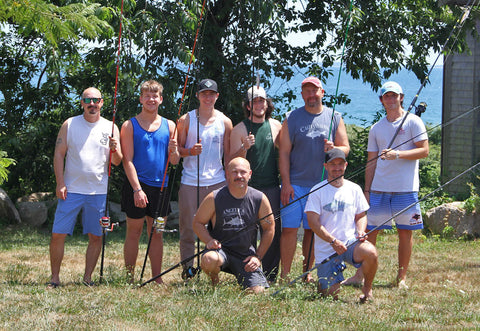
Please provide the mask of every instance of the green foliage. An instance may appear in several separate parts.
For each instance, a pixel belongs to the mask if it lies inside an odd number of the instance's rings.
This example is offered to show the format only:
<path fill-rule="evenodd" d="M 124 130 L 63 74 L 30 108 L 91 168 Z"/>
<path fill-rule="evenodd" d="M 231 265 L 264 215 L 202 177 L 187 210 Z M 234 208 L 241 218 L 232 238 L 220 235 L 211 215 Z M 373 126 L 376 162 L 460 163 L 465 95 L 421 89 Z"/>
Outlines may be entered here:
<path fill-rule="evenodd" d="M 7 169 L 10 165 L 14 165 L 15 164 L 15 160 L 7 157 L 8 156 L 6 152 L 0 150 L 0 186 L 4 182 L 8 180 L 8 178 L 9 170 Z"/>
<path fill-rule="evenodd" d="M 472 214 L 472 213 L 480 211 L 480 197 L 475 186 L 471 183 L 467 183 L 467 184 L 470 188 L 470 195 L 463 203 L 463 207 L 466 211 L 467 213 Z"/>

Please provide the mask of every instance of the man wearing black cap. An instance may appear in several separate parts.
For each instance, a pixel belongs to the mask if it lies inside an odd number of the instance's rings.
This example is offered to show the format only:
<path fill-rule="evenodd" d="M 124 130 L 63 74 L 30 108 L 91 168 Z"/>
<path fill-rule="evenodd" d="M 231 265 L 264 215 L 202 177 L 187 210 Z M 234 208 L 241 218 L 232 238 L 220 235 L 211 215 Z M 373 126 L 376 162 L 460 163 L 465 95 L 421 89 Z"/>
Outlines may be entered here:
<path fill-rule="evenodd" d="M 366 240 L 365 234 L 367 223 L 366 211 L 370 208 L 359 185 L 343 178 L 347 164 L 345 154 L 342 150 L 335 148 L 327 152 L 324 166 L 328 173 L 328 179 L 314 186 L 305 207 L 309 225 L 315 234 L 315 255 L 317 266 L 317 273 L 319 278 L 318 285 L 319 292 L 324 296 L 330 295 L 337 299 L 341 283 L 344 279 L 342 272 L 345 268 L 345 261 L 354 266 L 362 269 L 365 279 L 362 289 L 363 295 L 359 298 L 362 303 L 368 301 L 372 296 L 372 285 L 378 264 L 378 258 L 375 246 Z M 339 255 L 327 262 L 320 263 L 335 253 Z"/>
<path fill-rule="evenodd" d="M 183 161 L 183 169 L 179 194 L 179 212 L 180 252 L 182 261 L 195 253 L 195 234 L 192 227 L 193 217 L 200 203 L 208 193 L 225 185 L 225 174 L 222 162 L 223 157 L 226 165 L 229 161 L 230 149 L 230 136 L 233 126 L 231 120 L 221 112 L 215 109 L 215 104 L 219 96 L 217 84 L 214 80 L 204 79 L 199 83 L 196 95 L 200 103 L 199 107 L 182 116 L 178 122 L 178 135 L 179 151 Z M 189 278 L 195 274 L 192 270 L 193 260 L 184 265 L 183 279 Z"/>
<path fill-rule="evenodd" d="M 297 200 L 309 192 L 313 184 L 319 182 L 324 178 L 322 165 L 325 159 L 325 152 L 335 147 L 341 148 L 347 155 L 350 149 L 345 125 L 340 114 L 327 107 L 323 106 L 322 101 L 325 92 L 319 79 L 315 77 L 308 77 L 302 81 L 302 95 L 305 105 L 291 112 L 283 122 L 280 134 L 279 165 L 282 180 L 281 193 L 281 202 L 284 207 L 281 209 L 282 222 L 281 247 L 281 278 L 287 278 L 289 273 L 296 249 L 298 228 L 302 225 L 304 229 L 303 248 L 303 270 L 305 271 L 310 268 L 314 259 L 310 251 L 313 233 L 308 225 L 307 218 L 304 212 L 305 199 Z M 310 275 L 306 276 L 307 283 L 312 280 Z"/>

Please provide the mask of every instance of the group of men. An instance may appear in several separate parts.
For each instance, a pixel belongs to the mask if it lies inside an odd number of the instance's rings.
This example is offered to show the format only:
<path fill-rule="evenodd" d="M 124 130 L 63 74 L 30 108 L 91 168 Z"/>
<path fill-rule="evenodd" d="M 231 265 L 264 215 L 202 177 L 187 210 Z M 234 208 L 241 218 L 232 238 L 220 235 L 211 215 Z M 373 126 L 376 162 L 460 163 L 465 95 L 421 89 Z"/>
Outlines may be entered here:
<path fill-rule="evenodd" d="M 216 285 L 220 271 L 233 273 L 242 287 L 256 293 L 261 292 L 280 275 L 281 279 L 288 279 L 295 253 L 298 228 L 303 225 L 303 270 L 308 271 L 316 262 L 319 292 L 323 295 L 337 296 L 341 284 L 362 284 L 362 303 L 372 298 L 372 284 L 379 261 L 375 247 L 378 230 L 393 227 L 386 221 L 408 205 L 411 209 L 395 217 L 399 238 L 399 267 L 396 281 L 400 287 L 406 287 L 406 273 L 412 249 L 412 231 L 423 227 L 418 201 L 418 159 L 428 156 L 428 139 L 423 121 L 403 110 L 403 91 L 396 82 L 387 82 L 381 87 L 380 100 L 388 115 L 370 129 L 364 190 L 344 177 L 350 148 L 345 125 L 340 114 L 321 104 L 325 92 L 318 77 L 308 77 L 302 81 L 302 95 L 305 105 L 287 114 L 283 124 L 272 118 L 273 104 L 261 86 L 251 86 L 243 103 L 246 118 L 234 127 L 230 119 L 214 107 L 219 95 L 217 83 L 209 78 L 198 83 L 197 95 L 199 106 L 181 117 L 176 124 L 157 114 L 162 100 L 163 85 L 155 81 L 146 81 L 140 88 L 141 113 L 123 123 L 120 133 L 112 123 L 100 117 L 103 100 L 98 89 L 88 88 L 83 92 L 81 102 L 84 114 L 69 119 L 62 125 L 57 140 L 54 164 L 59 202 L 54 222 L 50 251 L 52 276 L 49 286 L 54 288 L 60 284 L 59 274 L 66 234 L 72 234 L 77 214 L 82 209 L 84 231 L 90 238 L 87 250 L 84 283 L 92 286 L 92 276 L 101 248 L 101 229 L 99 221 L 105 210 L 106 181 L 108 160 L 117 166 L 122 160 L 126 176 L 122 192 L 122 210 L 127 214 L 127 231 L 124 248 L 125 264 L 131 281 L 133 281 L 139 241 L 145 219 L 149 235 L 155 218 L 169 214 L 167 160 L 176 165 L 183 157 L 183 169 L 179 193 L 180 225 L 180 252 L 182 261 L 194 255 L 196 235 L 207 247 L 201 258 L 201 268 Z M 160 274 L 163 254 L 162 231 L 152 233 L 149 254 L 153 276 Z M 344 260 L 359 269 L 353 278 L 343 280 Z M 194 277 L 192 260 L 184 264 L 183 278 Z M 257 248 L 257 229 L 261 235 Z M 310 282 L 314 279 L 308 274 L 305 281 Z"/>

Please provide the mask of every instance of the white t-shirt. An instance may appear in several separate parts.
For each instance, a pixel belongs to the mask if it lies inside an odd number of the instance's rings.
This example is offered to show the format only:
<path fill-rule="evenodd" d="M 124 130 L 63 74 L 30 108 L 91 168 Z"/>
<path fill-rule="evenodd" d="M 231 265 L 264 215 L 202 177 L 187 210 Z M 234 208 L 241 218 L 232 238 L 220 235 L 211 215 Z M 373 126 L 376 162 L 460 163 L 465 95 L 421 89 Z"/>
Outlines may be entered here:
<path fill-rule="evenodd" d="M 67 149 L 64 178 L 68 192 L 91 195 L 96 194 L 107 194 L 109 148 L 109 137 L 112 131 L 112 122 L 102 118 L 93 124 L 84 119 L 83 115 L 79 115 L 68 119 L 67 138 Z"/>
<path fill-rule="evenodd" d="M 364 196 L 360 186 L 348 180 L 344 179 L 343 185 L 339 188 L 335 187 L 330 184 L 324 185 L 329 182 L 326 180 L 318 184 L 313 187 L 307 201 L 305 208 L 305 212 L 309 211 L 320 215 L 320 222 L 330 234 L 331 234 L 338 240 L 344 243 L 348 240 L 355 238 L 355 215 L 359 214 L 368 210 L 369 206 Z M 335 253 L 335 251 L 330 244 L 319 237 L 315 234 L 315 259 L 316 263 L 320 263 L 326 258 Z"/>
<path fill-rule="evenodd" d="M 379 158 L 377 160 L 375 173 L 370 190 L 385 192 L 413 192 L 419 190 L 418 160 L 407 160 L 403 159 L 391 160 L 383 160 Z M 422 120 L 417 116 L 413 114 L 409 114 L 406 119 L 394 141 L 391 148 L 398 150 L 409 150 L 417 147 L 414 143 L 428 139 L 425 126 Z M 368 142 L 368 152 L 378 152 L 378 156 L 388 146 L 403 118 L 391 123 L 385 117 L 371 127 Z"/>

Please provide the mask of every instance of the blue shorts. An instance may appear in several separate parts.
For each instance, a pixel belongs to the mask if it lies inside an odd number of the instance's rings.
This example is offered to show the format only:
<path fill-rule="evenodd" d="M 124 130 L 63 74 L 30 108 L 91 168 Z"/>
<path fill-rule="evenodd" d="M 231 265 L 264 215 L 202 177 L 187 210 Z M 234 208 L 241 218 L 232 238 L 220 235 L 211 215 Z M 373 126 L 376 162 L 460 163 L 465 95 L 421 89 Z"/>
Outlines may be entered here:
<path fill-rule="evenodd" d="M 106 194 L 101 194 L 89 195 L 73 193 L 67 193 L 67 197 L 65 200 L 59 199 L 55 215 L 52 232 L 54 233 L 67 234 L 72 235 L 79 211 L 82 211 L 82 218 L 83 234 L 89 233 L 98 236 L 102 236 L 102 228 L 100 224 L 101 217 L 105 216 Z"/>
<path fill-rule="evenodd" d="M 306 187 L 302 186 L 292 185 L 294 192 L 294 199 L 289 201 L 290 203 L 284 207 L 282 203 L 281 210 L 282 228 L 299 228 L 302 223 L 304 229 L 310 229 L 308 222 L 306 213 L 304 211 L 305 207 L 311 187 Z M 304 195 L 305 197 L 300 200 L 296 201 L 296 200 Z M 295 201 L 292 204 L 291 201 Z"/>
<path fill-rule="evenodd" d="M 414 230 L 423 229 L 423 224 L 420 206 L 418 202 L 418 192 L 401 192 L 397 193 L 393 192 L 370 192 L 370 208 L 367 213 L 368 224 L 367 229 L 370 230 L 381 224 L 381 226 L 377 229 L 392 229 L 392 216 L 395 215 L 404 209 L 411 205 L 411 207 L 394 218 L 397 229 Z"/>
<path fill-rule="evenodd" d="M 343 272 L 346 268 L 344 261 L 352 265 L 356 268 L 360 268 L 362 263 L 356 263 L 353 259 L 353 254 L 355 247 L 361 242 L 357 241 L 356 243 L 352 244 L 357 239 L 352 239 L 346 243 L 347 251 L 341 255 L 331 259 L 331 260 L 322 264 L 316 264 L 319 285 L 321 289 L 327 289 L 333 285 L 342 282 L 344 279 Z"/>
<path fill-rule="evenodd" d="M 245 267 L 246 263 L 240 258 L 231 254 L 226 253 L 223 249 L 218 249 L 220 250 L 216 250 L 223 260 L 224 261 L 220 270 L 234 275 L 237 279 L 238 284 L 240 285 L 245 289 L 256 286 L 262 286 L 268 289 L 269 285 L 261 267 L 254 271 L 250 272 L 245 271 Z"/>

